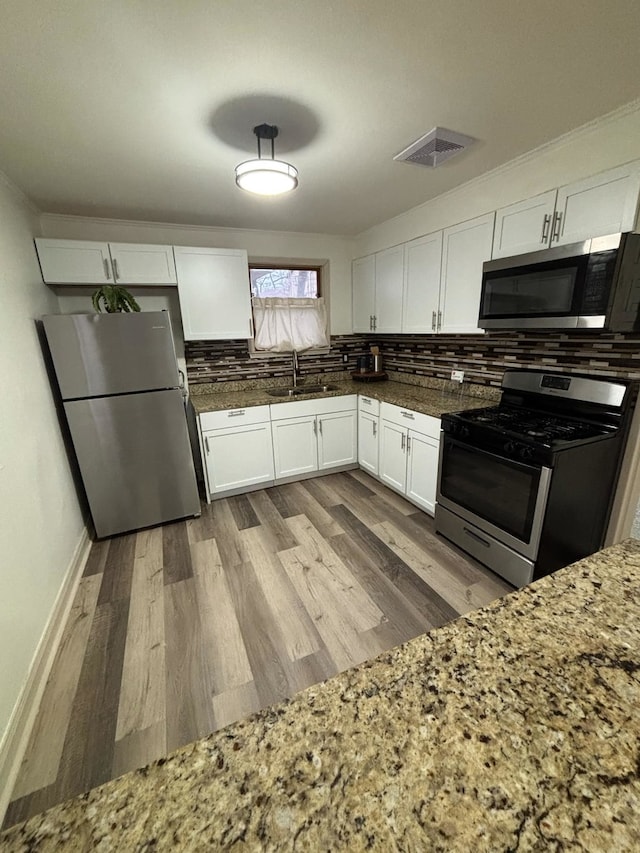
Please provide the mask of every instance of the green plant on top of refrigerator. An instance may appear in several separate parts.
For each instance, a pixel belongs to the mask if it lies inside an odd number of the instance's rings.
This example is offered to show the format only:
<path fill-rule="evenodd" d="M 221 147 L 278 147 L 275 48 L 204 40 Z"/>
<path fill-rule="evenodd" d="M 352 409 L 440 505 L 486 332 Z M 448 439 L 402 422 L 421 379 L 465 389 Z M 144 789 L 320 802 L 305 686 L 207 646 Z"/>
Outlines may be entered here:
<path fill-rule="evenodd" d="M 92 296 L 92 303 L 94 308 L 97 313 L 101 313 L 104 311 L 107 313 L 130 312 L 138 312 L 141 310 L 139 305 L 133 296 L 124 287 L 117 285 L 109 285 L 105 284 L 96 290 Z"/>

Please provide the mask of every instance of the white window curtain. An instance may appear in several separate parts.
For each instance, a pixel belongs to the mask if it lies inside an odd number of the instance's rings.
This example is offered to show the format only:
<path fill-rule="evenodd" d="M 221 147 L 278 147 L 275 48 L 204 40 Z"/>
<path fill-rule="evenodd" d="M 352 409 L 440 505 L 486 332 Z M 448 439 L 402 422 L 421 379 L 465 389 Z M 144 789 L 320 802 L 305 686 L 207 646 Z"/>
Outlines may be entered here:
<path fill-rule="evenodd" d="M 326 308 L 323 298 L 264 298 L 254 297 L 252 301 L 255 326 L 254 346 L 256 350 L 275 352 L 303 351 L 312 348 L 329 347 L 327 328 Z"/>

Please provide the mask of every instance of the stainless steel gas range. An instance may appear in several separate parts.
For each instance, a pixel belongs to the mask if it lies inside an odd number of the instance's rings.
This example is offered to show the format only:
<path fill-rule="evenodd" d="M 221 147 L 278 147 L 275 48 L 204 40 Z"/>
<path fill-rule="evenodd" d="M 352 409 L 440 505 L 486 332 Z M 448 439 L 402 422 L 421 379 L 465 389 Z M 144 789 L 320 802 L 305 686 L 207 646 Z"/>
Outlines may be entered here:
<path fill-rule="evenodd" d="M 437 531 L 518 587 L 598 550 L 603 545 L 630 416 L 637 389 L 630 381 L 511 368 L 504 373 L 500 405 L 443 416 L 436 512 Z"/>

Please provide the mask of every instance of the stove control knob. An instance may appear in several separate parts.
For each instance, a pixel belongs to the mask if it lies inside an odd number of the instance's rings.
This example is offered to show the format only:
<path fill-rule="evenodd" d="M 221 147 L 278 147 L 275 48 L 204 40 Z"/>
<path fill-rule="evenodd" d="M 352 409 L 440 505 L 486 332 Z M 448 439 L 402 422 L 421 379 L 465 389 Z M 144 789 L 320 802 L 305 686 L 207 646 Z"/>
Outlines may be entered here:
<path fill-rule="evenodd" d="M 468 427 L 464 425 L 460 425 L 459 427 L 458 434 L 463 438 L 468 437 L 469 433 L 469 429 Z"/>
<path fill-rule="evenodd" d="M 527 445 L 523 445 L 520 449 L 520 457 L 525 460 L 531 459 L 533 455 L 533 448 Z"/>
<path fill-rule="evenodd" d="M 504 451 L 509 454 L 513 453 L 516 449 L 516 444 L 512 441 L 507 441 L 504 446 Z"/>

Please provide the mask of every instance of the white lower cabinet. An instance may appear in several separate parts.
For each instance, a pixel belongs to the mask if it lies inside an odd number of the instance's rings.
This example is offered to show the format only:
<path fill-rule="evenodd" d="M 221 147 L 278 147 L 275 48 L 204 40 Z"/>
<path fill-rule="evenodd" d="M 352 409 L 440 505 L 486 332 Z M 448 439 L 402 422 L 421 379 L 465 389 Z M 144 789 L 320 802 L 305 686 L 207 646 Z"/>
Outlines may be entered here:
<path fill-rule="evenodd" d="M 315 414 L 275 421 L 272 423 L 273 445 L 273 452 L 275 467 L 275 478 L 283 478 L 306 474 L 318 470 L 317 455 L 317 427 Z"/>
<path fill-rule="evenodd" d="M 409 429 L 407 437 L 407 471 L 406 496 L 414 503 L 420 506 L 428 512 L 433 515 L 435 511 L 439 449 L 439 440 L 414 431 Z"/>
<path fill-rule="evenodd" d="M 355 463 L 357 459 L 357 414 L 355 408 L 350 411 L 330 413 L 317 416 L 318 464 L 318 470 L 322 470 Z"/>
<path fill-rule="evenodd" d="M 381 432 L 379 470 L 380 479 L 389 486 L 403 493 L 406 491 L 407 478 L 406 473 L 407 467 L 406 448 L 407 428 L 383 419 L 380 426 Z"/>
<path fill-rule="evenodd" d="M 207 497 L 234 492 L 240 492 L 274 480 L 274 467 L 272 447 L 272 437 L 269 406 L 258 406 L 250 408 L 204 413 L 199 416 L 200 436 Z"/>
<path fill-rule="evenodd" d="M 360 411 L 358 418 L 358 460 L 360 467 L 374 476 L 378 476 L 379 470 L 378 460 L 379 440 L 379 418 L 377 414 L 373 415 L 367 412 Z"/>
<path fill-rule="evenodd" d="M 440 423 L 439 419 L 383 402 L 380 407 L 380 435 L 379 476 L 383 482 L 431 514 L 435 511 L 439 447 Z"/>
<path fill-rule="evenodd" d="M 272 405 L 271 410 L 275 479 L 291 478 L 311 473 L 355 464 L 357 460 L 357 399 L 354 394 L 342 397 L 326 398 Z"/>
<path fill-rule="evenodd" d="M 380 403 L 377 399 L 360 394 L 358 398 L 358 463 L 362 469 L 377 477 L 379 473 L 379 415 Z"/>

